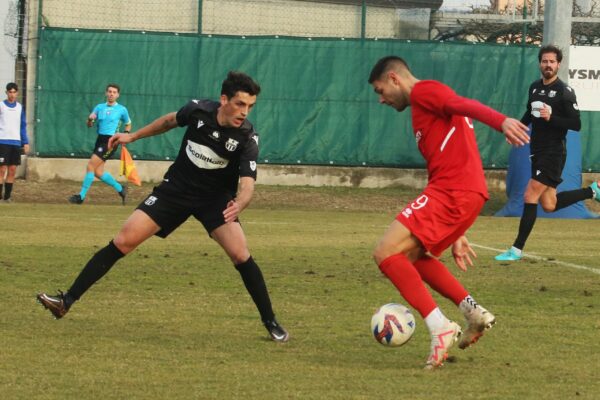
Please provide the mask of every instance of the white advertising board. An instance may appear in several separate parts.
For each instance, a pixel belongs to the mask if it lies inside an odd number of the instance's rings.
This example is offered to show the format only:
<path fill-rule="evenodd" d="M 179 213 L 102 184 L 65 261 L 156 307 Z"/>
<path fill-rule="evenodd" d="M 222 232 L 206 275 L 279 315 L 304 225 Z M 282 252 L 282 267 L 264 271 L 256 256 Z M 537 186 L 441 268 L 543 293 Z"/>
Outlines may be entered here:
<path fill-rule="evenodd" d="M 582 111 L 600 111 L 600 47 L 576 46 L 571 46 L 569 50 L 569 84 L 575 91 L 577 98 L 579 109 Z"/>

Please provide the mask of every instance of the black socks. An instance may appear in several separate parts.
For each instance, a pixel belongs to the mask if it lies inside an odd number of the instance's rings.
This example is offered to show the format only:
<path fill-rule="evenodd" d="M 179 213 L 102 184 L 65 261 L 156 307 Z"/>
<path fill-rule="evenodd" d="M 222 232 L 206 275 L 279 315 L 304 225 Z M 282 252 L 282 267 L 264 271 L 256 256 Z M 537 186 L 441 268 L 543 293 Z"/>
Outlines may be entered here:
<path fill-rule="evenodd" d="M 557 194 L 557 202 L 554 211 L 564 208 L 573 204 L 580 201 L 587 199 L 591 199 L 594 195 L 593 190 L 589 187 L 583 188 L 574 190 L 561 192 Z"/>
<path fill-rule="evenodd" d="M 70 297 L 74 300 L 78 300 L 93 284 L 103 277 L 120 258 L 124 257 L 124 255 L 114 244 L 112 239 L 107 246 L 99 251 L 92 257 L 71 286 L 66 295 Z"/>
<path fill-rule="evenodd" d="M 536 220 L 537 216 L 537 203 L 525 203 L 522 216 L 520 220 L 518 235 L 513 245 L 515 247 L 522 250 L 528 237 L 532 230 Z"/>
<path fill-rule="evenodd" d="M 6 200 L 10 199 L 12 191 L 13 185 L 13 183 L 4 182 L 4 195 L 3 199 Z"/>
<path fill-rule="evenodd" d="M 252 257 L 251 257 L 245 262 L 234 266 L 240 274 L 247 290 L 257 307 L 261 317 L 262 321 L 270 321 L 274 320 L 274 314 L 270 299 L 264 279 L 259 267 L 254 261 Z"/>

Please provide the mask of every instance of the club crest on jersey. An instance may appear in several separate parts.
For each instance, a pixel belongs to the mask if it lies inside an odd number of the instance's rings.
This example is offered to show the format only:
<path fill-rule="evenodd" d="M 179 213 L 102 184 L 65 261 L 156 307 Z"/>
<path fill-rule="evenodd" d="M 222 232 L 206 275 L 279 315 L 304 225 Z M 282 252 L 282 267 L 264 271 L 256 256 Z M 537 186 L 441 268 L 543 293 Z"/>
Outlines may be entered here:
<path fill-rule="evenodd" d="M 548 93 L 548 97 L 552 98 L 553 96 L 554 98 L 557 92 L 553 90 L 552 90 Z"/>
<path fill-rule="evenodd" d="M 153 196 L 149 196 L 144 203 L 145 204 L 148 206 L 150 206 L 154 205 L 157 199 L 157 197 Z"/>
<path fill-rule="evenodd" d="M 229 138 L 225 144 L 225 148 L 229 151 L 235 151 L 239 142 L 231 138 Z"/>

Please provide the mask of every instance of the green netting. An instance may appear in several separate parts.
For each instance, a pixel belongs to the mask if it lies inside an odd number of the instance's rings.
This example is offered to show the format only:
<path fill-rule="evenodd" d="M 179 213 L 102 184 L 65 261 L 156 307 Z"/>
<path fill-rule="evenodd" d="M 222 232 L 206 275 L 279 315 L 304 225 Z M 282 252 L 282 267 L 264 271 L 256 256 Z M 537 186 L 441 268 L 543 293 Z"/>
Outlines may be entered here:
<path fill-rule="evenodd" d="M 250 73 L 264 88 L 250 117 L 260 134 L 260 161 L 269 163 L 422 167 L 423 163 L 412 137 L 409 112 L 400 113 L 380 105 L 367 80 L 372 65 L 382 56 L 396 54 L 406 58 L 418 78 L 440 80 L 452 86 L 459 94 L 475 98 L 509 115 L 520 118 L 524 110 L 527 86 L 538 76 L 537 48 L 495 45 L 361 40 L 219 37 L 117 32 L 74 31 L 47 28 L 41 31 L 37 102 L 36 150 L 43 157 L 88 157 L 95 138 L 94 131 L 85 127 L 86 117 L 94 105 L 103 101 L 105 84 L 113 81 L 122 87 L 120 102 L 129 109 L 135 129 L 168 112 L 175 111 L 192 98 L 218 98 L 222 81 L 227 71 L 234 69 Z M 133 143 L 129 150 L 139 159 L 163 160 L 175 157 L 183 131 L 179 130 Z M 506 167 L 509 148 L 501 135 L 478 123 L 476 129 L 485 167 Z M 599 118 L 592 113 L 583 112 L 584 168 L 600 170 L 600 140 L 591 135 L 593 122 Z"/>

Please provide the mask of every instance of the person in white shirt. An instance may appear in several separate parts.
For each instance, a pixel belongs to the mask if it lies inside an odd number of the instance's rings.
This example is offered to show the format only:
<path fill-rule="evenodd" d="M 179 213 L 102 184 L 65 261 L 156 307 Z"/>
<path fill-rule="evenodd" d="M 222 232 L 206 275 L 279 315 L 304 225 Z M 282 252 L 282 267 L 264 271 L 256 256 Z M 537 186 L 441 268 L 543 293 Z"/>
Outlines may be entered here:
<path fill-rule="evenodd" d="M 29 153 L 29 144 L 26 129 L 26 122 L 25 111 L 22 105 L 17 101 L 18 85 L 11 82 L 6 85 L 6 92 L 7 98 L 0 103 L 0 198 L 5 202 L 11 202 L 11 195 L 16 173 L 17 166 L 21 164 L 21 153 Z"/>

